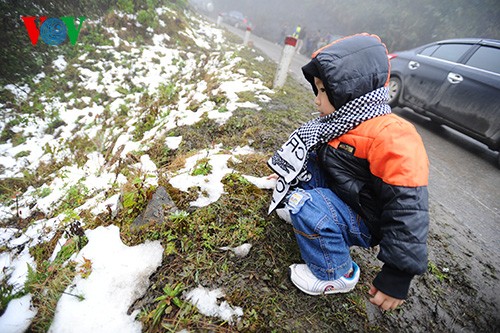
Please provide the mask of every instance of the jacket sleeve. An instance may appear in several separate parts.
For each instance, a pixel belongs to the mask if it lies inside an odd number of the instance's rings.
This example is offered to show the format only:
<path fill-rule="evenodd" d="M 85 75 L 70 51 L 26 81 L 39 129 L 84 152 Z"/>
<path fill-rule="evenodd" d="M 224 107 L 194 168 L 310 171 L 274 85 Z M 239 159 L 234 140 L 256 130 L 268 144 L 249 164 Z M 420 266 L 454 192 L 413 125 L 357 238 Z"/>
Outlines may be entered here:
<path fill-rule="evenodd" d="M 375 178 L 375 185 L 382 210 L 379 223 L 380 250 L 378 257 L 384 264 L 381 271 L 373 281 L 375 287 L 386 294 L 399 299 L 406 299 L 413 275 L 422 274 L 427 270 L 427 239 L 429 222 L 428 207 L 428 162 L 424 147 L 419 134 L 412 128 L 397 128 L 385 129 L 374 141 L 368 157 L 371 171 Z"/>
<path fill-rule="evenodd" d="M 388 295 L 400 299 L 406 299 L 410 283 L 414 275 L 423 274 L 427 268 L 427 248 L 426 243 L 428 231 L 427 186 L 408 188 L 382 184 L 381 189 L 383 196 L 381 200 L 385 203 L 380 221 L 381 225 L 380 232 L 380 249 L 378 257 L 384 264 L 381 271 L 373 282 L 375 287 Z"/>

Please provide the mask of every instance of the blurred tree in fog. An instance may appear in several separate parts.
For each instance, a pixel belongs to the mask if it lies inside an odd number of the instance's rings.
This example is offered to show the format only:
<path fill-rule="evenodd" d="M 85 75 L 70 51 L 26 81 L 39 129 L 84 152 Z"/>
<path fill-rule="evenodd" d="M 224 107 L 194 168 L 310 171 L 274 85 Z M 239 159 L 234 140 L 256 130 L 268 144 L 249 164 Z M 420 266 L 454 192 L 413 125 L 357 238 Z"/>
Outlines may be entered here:
<path fill-rule="evenodd" d="M 141 9 L 148 9 L 153 10 L 167 3 L 174 3 L 187 7 L 186 0 L 66 0 L 62 1 L 46 0 L 0 0 L 0 25 L 1 29 L 0 38 L 0 82 L 0 86 L 10 83 L 17 83 L 28 77 L 38 74 L 41 68 L 51 62 L 55 56 L 62 53 L 66 43 L 58 47 L 51 46 L 39 41 L 35 47 L 32 44 L 20 16 L 41 16 L 54 17 L 71 16 L 75 17 L 84 16 L 90 20 L 97 20 L 104 17 L 110 9 L 117 9 L 130 13 L 136 13 Z M 37 26 L 39 25 L 39 19 L 35 19 Z M 82 47 L 78 44 L 73 47 Z"/>
<path fill-rule="evenodd" d="M 288 25 L 292 30 L 298 23 L 307 28 L 309 32 L 320 30 L 321 34 L 346 35 L 362 32 L 368 32 L 378 34 L 386 44 L 390 51 L 412 48 L 422 44 L 442 39 L 468 37 L 478 37 L 500 39 L 500 2 L 496 0 L 354 0 L 347 1 L 336 0 L 213 0 L 217 12 L 232 10 L 238 10 L 244 13 L 255 26 L 255 33 L 272 40 L 278 40 L 283 26 Z"/>
<path fill-rule="evenodd" d="M 3 46 L 0 49 L 0 84 L 17 82 L 27 75 L 33 75 L 38 73 L 38 69 L 51 61 L 56 48 L 48 45 L 42 42 L 38 42 L 34 49 L 23 23 L 20 16 L 46 16 L 51 17 L 72 16 L 76 17 L 83 16 L 87 17 L 92 16 L 97 17 L 107 10 L 110 6 L 116 4 L 116 0 L 112 1 L 108 0 L 71 0 L 63 1 L 41 0 L 34 1 L 18 0 L 0 0 L 0 7 L 2 32 L 0 35 L 0 44 Z M 38 25 L 39 21 L 37 18 L 36 22 Z"/>
<path fill-rule="evenodd" d="M 309 36 L 319 33 L 325 37 L 329 35 L 347 35 L 365 31 L 379 35 L 391 51 L 406 49 L 429 42 L 442 39 L 458 37 L 480 37 L 500 39 L 500 4 L 497 0 L 315 0 L 212 0 L 215 7 L 213 15 L 224 11 L 238 10 L 245 14 L 254 26 L 254 33 L 276 42 L 283 42 L 282 32 L 291 35 L 299 23 L 303 27 Z M 155 8 L 167 3 L 186 4 L 188 0 L 67 0 L 63 1 L 45 0 L 0 0 L 0 19 L 2 31 L 0 35 L 0 85 L 17 82 L 27 75 L 36 75 L 43 66 L 51 62 L 53 58 L 61 49 L 39 42 L 36 47 L 32 46 L 20 16 L 46 16 L 50 17 L 71 16 L 85 16 L 92 21 L 102 17 L 111 9 L 116 8 L 129 13 L 135 13 L 142 8 Z"/>

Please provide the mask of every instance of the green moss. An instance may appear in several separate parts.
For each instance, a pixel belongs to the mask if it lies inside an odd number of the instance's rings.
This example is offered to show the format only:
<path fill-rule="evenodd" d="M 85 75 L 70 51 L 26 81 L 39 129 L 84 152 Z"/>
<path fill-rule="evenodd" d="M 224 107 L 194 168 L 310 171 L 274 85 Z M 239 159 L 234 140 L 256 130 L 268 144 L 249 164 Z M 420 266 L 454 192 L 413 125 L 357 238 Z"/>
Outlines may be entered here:
<path fill-rule="evenodd" d="M 203 158 L 198 161 L 191 173 L 192 176 L 196 176 L 200 175 L 205 176 L 209 175 L 212 171 L 212 167 L 209 163 L 209 159 L 207 158 Z"/>

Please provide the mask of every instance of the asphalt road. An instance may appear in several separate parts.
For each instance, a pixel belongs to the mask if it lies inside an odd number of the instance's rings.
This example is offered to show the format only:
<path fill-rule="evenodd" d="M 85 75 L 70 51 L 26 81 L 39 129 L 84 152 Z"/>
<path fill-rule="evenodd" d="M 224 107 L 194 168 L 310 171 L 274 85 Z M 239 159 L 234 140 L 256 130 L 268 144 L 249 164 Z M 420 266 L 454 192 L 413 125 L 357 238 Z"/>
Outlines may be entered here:
<path fill-rule="evenodd" d="M 394 112 L 413 123 L 422 137 L 430 160 L 430 172 L 429 189 L 431 205 L 439 205 L 440 209 L 453 216 L 451 220 L 458 224 L 460 228 L 468 229 L 480 243 L 479 247 L 492 254 L 496 262 L 500 263 L 500 255 L 498 251 L 500 244 L 500 170 L 497 166 L 498 153 L 490 150 L 484 145 L 457 132 L 445 126 L 436 126 L 428 119 L 419 115 L 408 109 L 394 108 Z M 282 46 L 253 35 L 250 39 L 255 47 L 277 62 L 281 59 Z M 301 67 L 308 62 L 308 58 L 296 53 L 290 66 L 289 73 L 307 87 L 311 87 L 302 76 Z M 243 38 L 244 31 L 224 25 L 225 28 Z"/>

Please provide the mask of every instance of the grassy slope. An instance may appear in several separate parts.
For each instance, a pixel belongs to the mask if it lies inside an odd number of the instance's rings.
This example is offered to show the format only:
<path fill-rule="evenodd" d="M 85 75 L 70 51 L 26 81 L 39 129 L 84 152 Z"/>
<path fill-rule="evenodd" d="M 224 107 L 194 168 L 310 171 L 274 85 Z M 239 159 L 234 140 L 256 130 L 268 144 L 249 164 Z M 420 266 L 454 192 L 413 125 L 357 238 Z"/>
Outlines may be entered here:
<path fill-rule="evenodd" d="M 240 93 L 240 101 L 251 101 L 261 105 L 261 111 L 241 108 L 222 126 L 206 117 L 194 125 L 176 127 L 150 144 L 148 153 L 161 171 L 158 182 L 165 186 L 179 208 L 190 214 L 171 216 L 165 223 L 136 230 L 129 229 L 132 220 L 141 212 L 154 189 L 145 185 L 131 167 L 144 152 L 136 151 L 114 171 L 127 176 L 127 183 L 115 190 L 134 194 L 135 204 L 113 218 L 108 214 L 93 216 L 89 211 L 75 212 L 75 208 L 84 202 L 86 192 L 76 188 L 68 192 L 64 202 L 51 214 L 65 213 L 72 217 L 65 222 L 81 220 L 85 228 L 94 228 L 99 225 L 117 224 L 121 227 L 123 240 L 130 246 L 148 240 L 161 240 L 165 250 L 163 265 L 153 276 L 150 290 L 132 307 L 140 310 L 139 320 L 143 321 L 144 331 L 157 332 L 168 330 L 177 331 L 184 328 L 194 331 L 366 331 L 381 332 L 397 330 L 411 331 L 412 327 L 405 321 L 405 308 L 392 314 L 380 315 L 367 305 L 367 289 L 379 264 L 374 258 L 377 252 L 356 250 L 352 255 L 362 269 L 361 284 L 350 294 L 325 297 L 309 297 L 295 289 L 288 278 L 288 265 L 301 260 L 291 228 L 274 216 L 266 213 L 271 191 L 262 191 L 249 183 L 238 173 L 263 176 L 269 173 L 265 163 L 274 149 L 278 148 L 292 130 L 308 119 L 312 106 L 311 93 L 292 80 L 288 80 L 283 90 L 277 91 L 267 103 L 258 102 L 252 94 Z M 237 172 L 224 177 L 225 194 L 216 202 L 206 207 L 194 209 L 188 205 L 194 196 L 175 189 L 168 182 L 168 171 L 178 170 L 187 157 L 201 150 L 210 149 L 214 143 L 221 143 L 226 150 L 250 143 L 257 153 L 241 157 L 243 163 L 231 165 Z M 31 327 L 32 331 L 45 331 L 49 325 L 58 297 L 75 272 L 73 266 L 61 270 L 62 262 L 82 244 L 74 244 L 52 264 L 47 261 L 62 232 L 57 232 L 51 240 L 37 246 L 31 251 L 38 263 L 38 271 L 31 274 L 26 291 L 33 292 L 35 305 L 42 309 Z M 25 177 L 1 180 L 1 194 L 4 201 L 10 201 L 15 192 L 22 193 L 30 186 L 37 188 L 51 180 L 63 165 L 85 164 L 87 153 L 97 151 L 110 158 L 107 153 L 112 145 L 114 137 L 103 135 L 97 139 L 84 136 L 67 144 L 72 157 L 50 164 L 43 164 L 35 171 L 25 171 Z M 139 87 L 132 87 L 131 92 L 141 95 L 138 105 L 114 114 L 107 111 L 104 115 L 118 131 L 124 128 L 129 117 L 139 117 L 143 126 L 137 126 L 133 136 L 138 140 L 161 119 L 160 106 L 177 102 L 175 89 L 166 85 L 158 94 L 150 94 Z M 182 301 L 180 293 L 200 285 L 211 288 L 223 288 L 228 303 L 244 308 L 244 315 L 238 323 L 231 324 L 199 314 L 195 308 Z M 276 65 L 268 60 L 255 61 L 260 52 L 239 46 L 240 40 L 227 36 L 229 42 L 220 53 L 233 52 L 241 59 L 237 69 L 245 68 L 248 75 L 258 77 L 270 88 Z M 180 12 L 175 17 L 167 13 L 163 20 L 170 23 L 164 27 L 157 25 L 155 30 L 172 36 L 171 45 L 182 50 L 189 48 L 199 62 L 208 52 L 196 48 L 192 41 L 179 33 L 188 25 L 197 25 Z M 53 81 L 46 79 L 36 89 L 32 98 L 33 104 L 11 105 L 18 115 L 33 116 L 44 112 L 40 96 L 67 98 L 63 93 L 72 92 L 71 99 L 87 92 L 61 91 Z M 110 44 L 101 27 L 93 26 L 82 32 L 84 50 L 68 50 L 66 58 L 69 64 L 79 63 L 78 57 L 86 51 L 88 59 L 104 57 L 91 45 Z M 431 300 L 442 300 L 444 291 L 443 283 L 452 281 L 434 265 L 429 274 L 419 280 L 425 287 L 426 296 Z M 121 32 L 122 38 L 146 45 L 150 38 L 143 29 L 128 25 L 128 30 Z M 249 256 L 243 259 L 219 250 L 220 246 L 236 246 L 246 242 L 254 244 Z M 1 135 L 5 141 L 9 139 L 23 141 L 22 133 L 9 132 L 9 128 L 22 121 L 22 116 L 11 118 Z M 205 80 L 208 86 L 215 87 L 221 82 L 201 69 L 190 79 L 194 82 Z M 165 149 L 164 135 L 183 135 L 183 141 L 178 150 Z M 119 29 L 128 19 L 111 14 L 104 19 L 104 24 Z M 14 218 L 11 222 L 26 226 L 40 218 L 35 214 L 23 221 Z M 47 130 L 52 131 L 63 125 L 54 114 Z M 89 93 L 96 103 L 106 104 L 107 96 Z M 62 80 L 79 80 L 77 73 L 70 69 Z M 212 99 L 223 109 L 225 96 L 213 95 Z M 2 291 L 3 300 L 9 297 L 8 288 Z M 51 300 L 44 296 L 47 288 L 51 291 Z M 80 241 L 77 231 L 74 235 Z"/>

